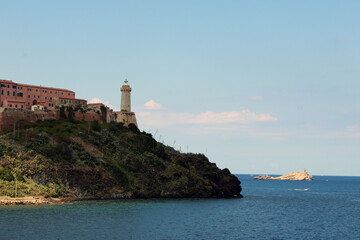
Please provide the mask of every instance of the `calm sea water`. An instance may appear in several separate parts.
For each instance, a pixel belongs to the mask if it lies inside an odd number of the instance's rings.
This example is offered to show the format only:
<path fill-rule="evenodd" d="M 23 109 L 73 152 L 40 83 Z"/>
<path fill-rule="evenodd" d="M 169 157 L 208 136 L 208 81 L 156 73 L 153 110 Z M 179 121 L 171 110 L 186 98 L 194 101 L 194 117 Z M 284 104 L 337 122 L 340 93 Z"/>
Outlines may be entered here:
<path fill-rule="evenodd" d="M 298 181 L 277 181 L 251 180 L 250 175 L 237 175 L 242 182 L 244 199 L 149 200 L 107 201 L 85 202 L 53 206 L 22 206 L 0 207 L 0 239 L 174 239 L 360 239 L 360 177 L 315 177 L 315 181 L 310 182 Z"/>

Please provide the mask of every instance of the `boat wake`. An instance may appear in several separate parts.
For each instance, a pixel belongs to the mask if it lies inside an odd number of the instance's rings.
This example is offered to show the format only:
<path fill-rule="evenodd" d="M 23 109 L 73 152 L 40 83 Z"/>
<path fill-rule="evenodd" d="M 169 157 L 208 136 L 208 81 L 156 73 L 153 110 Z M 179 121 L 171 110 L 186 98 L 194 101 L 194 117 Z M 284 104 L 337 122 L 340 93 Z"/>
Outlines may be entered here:
<path fill-rule="evenodd" d="M 307 191 L 311 190 L 308 188 L 304 188 L 306 189 L 287 189 L 289 190 L 302 191 Z"/>

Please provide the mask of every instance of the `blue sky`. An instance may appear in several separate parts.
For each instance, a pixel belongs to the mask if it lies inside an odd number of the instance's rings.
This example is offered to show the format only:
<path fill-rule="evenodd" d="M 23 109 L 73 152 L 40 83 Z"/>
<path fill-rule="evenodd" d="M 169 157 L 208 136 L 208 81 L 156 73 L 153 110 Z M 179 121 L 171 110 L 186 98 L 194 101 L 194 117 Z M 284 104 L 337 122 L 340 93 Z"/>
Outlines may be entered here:
<path fill-rule="evenodd" d="M 279 1 L 125 1 L 13 1 L 1 0 L 0 5 L 0 78 L 17 82 L 65 88 L 75 91 L 78 98 L 98 99 L 119 109 L 120 99 L 120 87 L 126 75 L 133 89 L 132 102 L 141 129 L 156 134 L 156 138 L 183 151 L 199 152 L 204 153 L 221 168 L 228 168 L 235 173 L 259 173 L 278 174 L 307 169 L 311 174 L 360 175 L 360 32 L 359 1 Z"/>

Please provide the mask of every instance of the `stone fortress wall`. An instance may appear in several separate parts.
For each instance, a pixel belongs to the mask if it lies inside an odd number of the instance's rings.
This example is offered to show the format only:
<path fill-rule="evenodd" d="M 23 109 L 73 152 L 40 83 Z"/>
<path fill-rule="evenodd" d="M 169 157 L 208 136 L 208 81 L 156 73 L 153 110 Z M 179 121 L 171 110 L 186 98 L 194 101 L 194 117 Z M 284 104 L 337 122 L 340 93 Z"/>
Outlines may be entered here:
<path fill-rule="evenodd" d="M 60 120 L 60 110 L 54 111 L 40 111 L 42 110 L 36 111 L 26 110 L 12 109 L 0 108 L 0 130 L 4 130 L 13 128 L 15 124 L 21 120 L 25 120 L 31 122 L 35 122 L 41 120 L 41 121 L 48 120 Z M 103 122 L 100 114 L 92 112 L 83 113 L 79 112 L 74 112 L 74 120 L 82 121 L 82 120 L 90 122 L 96 120 L 100 122 Z M 67 116 L 69 112 L 65 112 Z"/>

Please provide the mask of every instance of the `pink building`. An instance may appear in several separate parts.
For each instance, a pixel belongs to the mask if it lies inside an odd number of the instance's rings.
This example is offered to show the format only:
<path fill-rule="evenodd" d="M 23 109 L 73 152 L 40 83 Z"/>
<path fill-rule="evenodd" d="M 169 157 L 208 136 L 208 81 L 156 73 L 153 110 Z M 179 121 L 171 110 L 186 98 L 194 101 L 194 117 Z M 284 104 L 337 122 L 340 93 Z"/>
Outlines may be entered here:
<path fill-rule="evenodd" d="M 50 110 L 54 110 L 55 106 L 64 105 L 68 105 L 72 103 L 80 105 L 86 105 L 86 100 L 80 99 L 75 99 L 75 92 L 65 89 L 54 88 L 16 83 L 12 81 L 0 79 L 1 88 L 0 99 L 0 107 L 6 108 L 21 109 L 31 109 L 31 106 L 36 105 L 41 105 Z"/>

